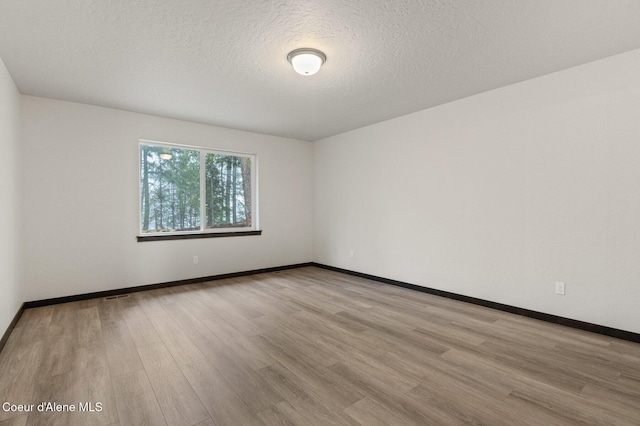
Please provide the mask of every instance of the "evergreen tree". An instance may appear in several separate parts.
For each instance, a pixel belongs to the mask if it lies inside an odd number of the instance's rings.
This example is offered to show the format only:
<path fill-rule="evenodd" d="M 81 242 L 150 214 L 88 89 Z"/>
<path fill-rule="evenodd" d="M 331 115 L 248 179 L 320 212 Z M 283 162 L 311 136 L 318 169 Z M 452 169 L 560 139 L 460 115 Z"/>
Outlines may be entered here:
<path fill-rule="evenodd" d="M 140 170 L 141 224 L 142 232 L 158 232 L 196 230 L 200 229 L 200 151 L 149 145 L 141 145 L 141 159 Z M 230 155 L 206 153 L 204 165 L 205 195 L 205 222 L 207 228 L 251 226 L 251 167 L 250 158 Z M 171 159 L 162 159 L 160 154 L 171 153 Z"/>

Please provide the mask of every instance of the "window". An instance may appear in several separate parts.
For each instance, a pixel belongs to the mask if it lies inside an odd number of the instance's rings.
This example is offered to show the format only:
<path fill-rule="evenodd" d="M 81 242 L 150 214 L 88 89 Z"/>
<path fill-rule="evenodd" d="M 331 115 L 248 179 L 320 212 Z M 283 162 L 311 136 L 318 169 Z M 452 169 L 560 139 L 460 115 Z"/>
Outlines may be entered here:
<path fill-rule="evenodd" d="M 255 205 L 256 195 L 255 175 L 256 159 L 255 155 L 140 141 L 140 234 L 142 238 L 153 235 L 209 234 L 252 231 L 256 229 Z"/>

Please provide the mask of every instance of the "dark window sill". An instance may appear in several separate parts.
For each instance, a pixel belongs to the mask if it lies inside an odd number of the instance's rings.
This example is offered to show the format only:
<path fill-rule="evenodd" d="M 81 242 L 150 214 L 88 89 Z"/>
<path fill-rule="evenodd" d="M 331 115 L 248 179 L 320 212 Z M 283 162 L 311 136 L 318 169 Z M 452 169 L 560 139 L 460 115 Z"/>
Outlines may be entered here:
<path fill-rule="evenodd" d="M 255 230 L 253 231 L 223 232 L 211 233 L 192 233 L 170 234 L 162 234 L 160 233 L 148 235 L 141 235 L 136 237 L 138 242 L 159 241 L 188 239 L 211 238 L 232 237 L 236 237 L 260 235 L 262 234 L 262 230 Z"/>

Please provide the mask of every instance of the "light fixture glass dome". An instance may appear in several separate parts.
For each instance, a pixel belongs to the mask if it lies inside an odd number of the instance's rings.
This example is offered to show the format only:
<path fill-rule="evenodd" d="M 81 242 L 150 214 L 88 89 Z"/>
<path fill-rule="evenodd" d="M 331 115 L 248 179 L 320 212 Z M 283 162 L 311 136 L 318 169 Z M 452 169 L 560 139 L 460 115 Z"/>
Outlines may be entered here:
<path fill-rule="evenodd" d="M 295 71 L 300 74 L 306 76 L 316 74 L 322 65 L 326 60 L 326 55 L 322 52 L 318 50 L 310 48 L 301 48 L 290 52 L 287 58 L 292 65 Z"/>
<path fill-rule="evenodd" d="M 172 153 L 170 149 L 168 148 L 164 148 L 160 151 L 159 156 L 162 160 L 171 160 L 172 158 Z"/>

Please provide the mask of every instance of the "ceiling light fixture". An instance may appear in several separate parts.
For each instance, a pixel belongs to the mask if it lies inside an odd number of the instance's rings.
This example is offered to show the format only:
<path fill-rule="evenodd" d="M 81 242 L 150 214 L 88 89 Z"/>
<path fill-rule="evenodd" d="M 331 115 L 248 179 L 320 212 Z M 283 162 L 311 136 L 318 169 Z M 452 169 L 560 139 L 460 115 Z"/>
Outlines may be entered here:
<path fill-rule="evenodd" d="M 170 149 L 168 148 L 164 148 L 160 151 L 159 156 L 162 160 L 171 160 L 172 158 L 172 154 Z"/>
<path fill-rule="evenodd" d="M 326 55 L 322 52 L 316 49 L 310 48 L 301 48 L 294 50 L 288 54 L 287 59 L 292 65 L 295 71 L 300 74 L 305 76 L 312 75 L 318 72 L 323 63 L 326 61 Z"/>

